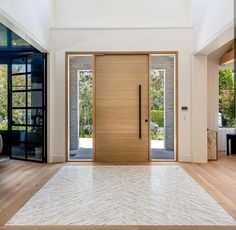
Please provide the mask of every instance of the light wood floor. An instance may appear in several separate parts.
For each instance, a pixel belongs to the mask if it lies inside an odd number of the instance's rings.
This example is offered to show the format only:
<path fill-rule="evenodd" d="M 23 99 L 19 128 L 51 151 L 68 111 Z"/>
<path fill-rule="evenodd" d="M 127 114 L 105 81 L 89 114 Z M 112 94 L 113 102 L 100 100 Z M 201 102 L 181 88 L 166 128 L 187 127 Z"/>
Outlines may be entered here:
<path fill-rule="evenodd" d="M 225 153 L 219 153 L 219 161 L 211 161 L 207 164 L 181 164 L 182 168 L 191 176 L 214 198 L 215 198 L 222 207 L 236 219 L 236 156 L 226 156 Z"/>
<path fill-rule="evenodd" d="M 210 227 L 204 226 L 200 227 L 188 226 L 125 226 L 89 226 L 85 227 L 71 226 L 30 226 L 26 228 L 25 226 L 7 227 L 3 227 L 9 219 L 39 190 L 64 164 L 42 164 L 19 161 L 12 160 L 0 166 L 0 230 L 25 229 L 39 230 L 44 229 L 53 229 L 57 230 L 68 229 L 110 229 L 118 229 L 137 230 L 156 229 L 165 230 L 169 229 L 178 230 L 182 229 L 187 230 L 195 229 L 199 230 L 214 229 L 236 229 L 236 227 Z M 184 170 L 190 175 L 213 197 L 236 219 L 236 156 L 230 156 L 228 157 L 221 153 L 218 161 L 212 161 L 207 164 L 194 164 L 180 163 Z M 78 164 L 93 164 L 91 163 L 66 163 L 75 165 Z M 149 163 L 152 164 L 166 164 L 164 163 Z"/>
<path fill-rule="evenodd" d="M 5 224 L 39 189 L 58 171 L 61 165 L 53 164 L 44 164 L 29 162 L 12 160 L 0 166 L 0 226 L 6 225 Z"/>

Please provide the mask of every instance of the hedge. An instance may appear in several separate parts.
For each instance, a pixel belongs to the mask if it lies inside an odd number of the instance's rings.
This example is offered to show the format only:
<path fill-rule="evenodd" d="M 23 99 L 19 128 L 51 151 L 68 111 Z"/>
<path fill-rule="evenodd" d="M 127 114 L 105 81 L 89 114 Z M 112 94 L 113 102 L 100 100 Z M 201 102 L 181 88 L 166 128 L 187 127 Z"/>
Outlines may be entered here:
<path fill-rule="evenodd" d="M 164 127 L 164 110 L 152 110 L 151 112 L 152 120 L 150 120 L 154 123 L 158 124 L 159 127 Z"/>

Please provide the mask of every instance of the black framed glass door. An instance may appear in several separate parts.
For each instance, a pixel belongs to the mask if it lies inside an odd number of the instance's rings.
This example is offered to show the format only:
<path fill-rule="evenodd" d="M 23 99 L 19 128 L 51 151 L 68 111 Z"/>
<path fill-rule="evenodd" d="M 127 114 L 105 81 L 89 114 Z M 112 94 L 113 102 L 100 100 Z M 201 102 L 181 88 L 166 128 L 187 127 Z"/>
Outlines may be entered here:
<path fill-rule="evenodd" d="M 46 162 L 46 54 L 38 53 L 11 58 L 8 89 L 9 101 L 8 111 L 9 121 L 8 128 L 11 134 L 11 152 L 10 157 L 13 159 L 18 159 L 41 162 Z"/>

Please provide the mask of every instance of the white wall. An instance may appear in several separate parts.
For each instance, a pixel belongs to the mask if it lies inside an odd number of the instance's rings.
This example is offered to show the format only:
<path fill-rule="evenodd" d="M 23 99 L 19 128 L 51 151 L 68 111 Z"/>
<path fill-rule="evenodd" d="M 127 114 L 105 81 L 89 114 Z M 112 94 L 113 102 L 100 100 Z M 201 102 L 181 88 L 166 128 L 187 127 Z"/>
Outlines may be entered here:
<path fill-rule="evenodd" d="M 55 73 L 52 77 L 51 94 L 52 99 L 50 109 L 55 116 L 51 119 L 50 138 L 51 150 L 50 148 L 51 157 L 50 161 L 63 161 L 65 158 L 65 51 L 150 51 L 179 51 L 179 67 L 178 71 L 179 75 L 178 87 L 179 91 L 178 95 L 179 109 L 179 128 L 178 132 L 179 136 L 179 161 L 192 161 L 191 150 L 191 125 L 190 121 L 191 115 L 191 94 L 190 90 L 191 82 L 191 63 L 192 41 L 192 29 L 166 29 L 146 30 L 109 30 L 103 31 L 85 30 L 54 30 L 52 36 L 54 40 L 54 47 L 57 51 L 55 54 Z M 180 105 L 189 106 L 189 112 L 180 112 Z"/>
<path fill-rule="evenodd" d="M 192 95 L 192 117 L 191 121 L 192 127 L 191 133 L 192 141 L 192 150 L 193 162 L 202 163 L 207 163 L 207 56 L 199 55 L 194 55 L 193 58 L 193 64 L 192 69 L 193 73 L 192 82 L 192 91 L 191 89 Z"/>
<path fill-rule="evenodd" d="M 195 49 L 199 49 L 220 33 L 227 27 L 233 25 L 234 15 L 234 0 L 192 0 L 193 6 L 193 19 L 195 35 Z"/>
<path fill-rule="evenodd" d="M 218 105 L 216 100 L 218 96 L 217 90 L 218 84 L 216 79 L 217 69 L 218 71 L 217 61 L 214 57 L 208 56 L 233 39 L 234 35 L 234 27 L 233 23 L 234 19 L 234 14 L 233 0 L 192 0 L 193 4 L 194 39 L 192 86 L 192 146 L 193 162 L 207 162 L 207 128 L 209 128 L 217 131 L 217 117 Z"/>
<path fill-rule="evenodd" d="M 147 0 L 143 1 L 131 0 L 101 0 L 97 1 L 91 0 L 56 0 L 56 27 L 73 27 L 88 28 L 90 27 L 95 28 L 100 27 L 104 28 L 109 27 L 154 27 L 159 26 L 164 27 L 187 26 L 192 26 L 191 1 L 189 0 Z"/>
<path fill-rule="evenodd" d="M 38 48 L 38 45 L 42 49 L 49 50 L 50 44 L 50 28 L 54 22 L 54 0 L 30 0 L 32 1 L 24 0 L 0 0 L 0 21 L 11 29 L 23 38 Z"/>
<path fill-rule="evenodd" d="M 207 128 L 211 130 L 218 131 L 218 120 L 219 102 L 219 58 L 218 58 L 213 55 L 209 55 L 207 58 Z"/>

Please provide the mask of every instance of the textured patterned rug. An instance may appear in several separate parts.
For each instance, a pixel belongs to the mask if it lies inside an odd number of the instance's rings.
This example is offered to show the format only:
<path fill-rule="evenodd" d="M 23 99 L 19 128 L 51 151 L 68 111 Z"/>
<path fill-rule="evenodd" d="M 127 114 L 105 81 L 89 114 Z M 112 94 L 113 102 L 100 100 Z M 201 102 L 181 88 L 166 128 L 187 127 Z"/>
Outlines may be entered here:
<path fill-rule="evenodd" d="M 236 225 L 236 221 L 206 192 L 179 166 L 174 165 L 168 166 L 164 165 L 162 166 L 65 166 L 43 187 L 34 195 L 8 223 L 8 225 L 116 225 Z"/>

